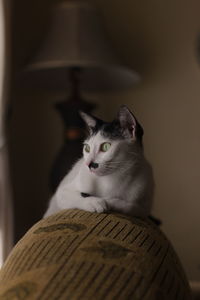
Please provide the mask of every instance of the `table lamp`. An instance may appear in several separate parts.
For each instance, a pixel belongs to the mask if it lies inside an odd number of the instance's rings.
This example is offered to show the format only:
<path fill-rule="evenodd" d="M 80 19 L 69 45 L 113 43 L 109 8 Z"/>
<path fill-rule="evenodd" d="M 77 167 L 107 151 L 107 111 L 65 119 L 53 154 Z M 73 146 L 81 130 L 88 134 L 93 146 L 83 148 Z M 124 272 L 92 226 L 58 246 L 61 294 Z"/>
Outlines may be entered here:
<path fill-rule="evenodd" d="M 43 43 L 29 65 L 26 70 L 31 74 L 32 82 L 38 87 L 51 89 L 68 90 L 69 97 L 56 104 L 56 108 L 59 112 L 65 124 L 65 141 L 62 148 L 55 161 L 51 176 L 51 190 L 54 192 L 59 183 L 71 167 L 74 161 L 81 156 L 82 148 L 81 142 L 83 138 L 83 123 L 78 112 L 82 110 L 89 113 L 94 109 L 95 105 L 85 100 L 81 95 L 81 91 L 100 91 L 124 89 L 130 87 L 139 80 L 138 74 L 121 63 L 112 47 L 103 25 L 101 17 L 96 9 L 87 3 L 75 1 L 69 2 L 61 2 L 54 7 L 51 24 L 49 30 Z"/>

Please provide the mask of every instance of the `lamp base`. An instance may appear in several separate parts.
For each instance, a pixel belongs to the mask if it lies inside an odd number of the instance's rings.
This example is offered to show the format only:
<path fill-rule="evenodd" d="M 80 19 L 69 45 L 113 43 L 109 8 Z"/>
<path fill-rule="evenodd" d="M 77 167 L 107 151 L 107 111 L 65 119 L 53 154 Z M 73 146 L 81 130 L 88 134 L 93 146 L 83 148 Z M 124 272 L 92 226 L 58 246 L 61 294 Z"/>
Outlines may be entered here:
<path fill-rule="evenodd" d="M 50 189 L 53 194 L 56 190 L 59 184 L 72 167 L 75 162 L 81 157 L 82 153 L 82 139 L 76 139 L 72 140 L 66 140 L 62 146 L 56 158 L 51 171 L 50 176 Z"/>
<path fill-rule="evenodd" d="M 81 118 L 79 112 L 80 110 L 89 113 L 95 108 L 95 105 L 79 97 L 75 99 L 73 98 L 59 102 L 55 106 L 61 117 L 64 122 L 65 127 L 64 132 L 64 142 L 56 158 L 51 171 L 50 176 L 50 189 L 53 194 L 61 181 L 64 177 L 69 171 L 72 167 L 75 162 L 82 156 L 82 144 L 85 137 L 85 124 Z"/>

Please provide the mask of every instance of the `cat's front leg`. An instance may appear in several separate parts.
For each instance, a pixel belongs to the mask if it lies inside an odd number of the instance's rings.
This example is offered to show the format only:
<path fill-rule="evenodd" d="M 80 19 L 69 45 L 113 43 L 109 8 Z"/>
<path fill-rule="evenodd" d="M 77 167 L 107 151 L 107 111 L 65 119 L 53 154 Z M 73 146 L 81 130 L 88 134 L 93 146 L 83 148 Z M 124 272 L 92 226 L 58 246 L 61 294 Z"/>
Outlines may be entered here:
<path fill-rule="evenodd" d="M 83 202 L 83 208 L 81 208 L 87 211 L 100 213 L 107 212 L 108 212 L 108 206 L 105 200 L 101 198 L 90 196 L 91 197 L 84 198 L 82 204 Z"/>
<path fill-rule="evenodd" d="M 59 189 L 55 196 L 56 198 L 57 206 L 61 209 L 80 209 L 92 212 L 96 212 L 100 213 L 108 211 L 108 207 L 106 202 L 104 199 L 97 197 L 87 195 L 85 196 L 81 193 L 75 190 L 63 188 L 65 189 Z"/>

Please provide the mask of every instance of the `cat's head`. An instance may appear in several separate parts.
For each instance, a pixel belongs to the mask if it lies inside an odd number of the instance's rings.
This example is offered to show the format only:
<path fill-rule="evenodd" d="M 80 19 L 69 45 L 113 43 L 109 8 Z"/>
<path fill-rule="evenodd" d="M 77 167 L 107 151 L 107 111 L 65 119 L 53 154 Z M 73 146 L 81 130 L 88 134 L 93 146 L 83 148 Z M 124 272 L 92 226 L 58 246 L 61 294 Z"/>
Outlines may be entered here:
<path fill-rule="evenodd" d="M 128 166 L 128 164 L 134 163 L 140 153 L 142 153 L 142 143 L 143 129 L 129 109 L 124 105 L 120 107 L 117 118 L 111 122 L 105 122 L 95 117 L 80 111 L 80 113 L 87 126 L 89 134 L 84 142 L 83 151 L 83 156 L 86 164 L 91 172 L 95 173 L 97 175 L 101 176 L 110 174 L 120 169 L 122 170 Z"/>

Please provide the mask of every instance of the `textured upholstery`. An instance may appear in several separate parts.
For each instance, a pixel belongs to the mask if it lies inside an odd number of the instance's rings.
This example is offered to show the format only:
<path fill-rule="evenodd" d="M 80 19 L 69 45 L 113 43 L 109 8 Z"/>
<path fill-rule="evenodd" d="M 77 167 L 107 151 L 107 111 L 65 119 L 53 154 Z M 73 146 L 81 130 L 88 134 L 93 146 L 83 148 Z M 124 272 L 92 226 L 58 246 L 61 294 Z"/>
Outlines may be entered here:
<path fill-rule="evenodd" d="M 0 300 L 35 299 L 39 300 L 94 299 L 138 299 L 179 300 L 190 299 L 190 289 L 183 270 L 175 252 L 166 237 L 152 221 L 135 218 L 130 218 L 123 215 L 113 214 L 103 214 L 91 213 L 79 210 L 68 210 L 59 213 L 41 221 L 31 228 L 13 249 L 0 273 Z"/>

